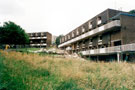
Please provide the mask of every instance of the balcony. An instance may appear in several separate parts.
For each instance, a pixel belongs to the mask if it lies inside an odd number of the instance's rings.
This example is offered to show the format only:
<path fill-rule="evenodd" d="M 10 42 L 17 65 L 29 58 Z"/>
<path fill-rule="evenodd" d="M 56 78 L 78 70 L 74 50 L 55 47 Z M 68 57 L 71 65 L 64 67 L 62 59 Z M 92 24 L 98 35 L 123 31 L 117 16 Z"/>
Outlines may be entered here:
<path fill-rule="evenodd" d="M 121 20 L 115 20 L 113 21 L 112 21 L 95 29 L 92 30 L 77 37 L 68 41 L 61 44 L 58 46 L 61 47 L 66 46 L 74 42 L 76 42 L 87 37 L 88 37 L 98 34 L 102 32 L 107 31 L 112 28 L 115 27 L 120 27 L 121 26 L 120 21 Z"/>
<path fill-rule="evenodd" d="M 89 55 L 97 55 L 110 54 L 116 53 L 123 52 L 135 51 L 135 43 L 131 44 L 129 44 L 118 46 L 110 47 L 98 49 L 90 50 L 85 51 L 81 51 L 82 55 L 86 56 Z"/>
<path fill-rule="evenodd" d="M 79 49 L 79 45 L 77 45 L 77 51 Z"/>
<path fill-rule="evenodd" d="M 30 46 L 47 46 L 47 44 L 45 43 L 41 44 L 30 44 Z"/>
<path fill-rule="evenodd" d="M 92 42 L 89 42 L 89 47 L 92 47 Z"/>
<path fill-rule="evenodd" d="M 47 37 L 30 37 L 30 39 L 47 39 Z"/>
<path fill-rule="evenodd" d="M 98 45 L 102 45 L 102 40 L 98 40 Z"/>
<path fill-rule="evenodd" d="M 85 44 L 82 44 L 82 48 L 84 49 L 85 48 Z"/>

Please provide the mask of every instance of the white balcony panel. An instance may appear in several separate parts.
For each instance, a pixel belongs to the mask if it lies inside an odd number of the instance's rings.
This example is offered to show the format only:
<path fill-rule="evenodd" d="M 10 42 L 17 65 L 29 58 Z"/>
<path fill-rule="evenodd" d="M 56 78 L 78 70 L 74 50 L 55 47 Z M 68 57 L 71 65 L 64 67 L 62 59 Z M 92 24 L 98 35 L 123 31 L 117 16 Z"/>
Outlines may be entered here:
<path fill-rule="evenodd" d="M 45 43 L 43 44 L 30 44 L 30 46 L 46 46 L 48 44 Z"/>
<path fill-rule="evenodd" d="M 91 23 L 89 26 L 89 29 L 93 28 L 92 27 Z"/>
<path fill-rule="evenodd" d="M 30 37 L 30 39 L 46 39 L 48 37 Z"/>
<path fill-rule="evenodd" d="M 47 44 L 46 44 L 42 44 L 40 45 L 47 46 Z"/>
<path fill-rule="evenodd" d="M 110 47 L 98 49 L 91 50 L 83 51 L 82 55 L 93 55 L 100 54 L 98 55 L 102 54 L 106 54 L 117 53 L 122 52 L 135 51 L 135 43 L 131 44 L 129 44 L 118 46 Z M 89 53 L 88 54 L 88 52 L 89 52 Z"/>
<path fill-rule="evenodd" d="M 99 20 L 97 22 L 98 25 L 102 23 L 101 22 L 103 21 Z"/>
<path fill-rule="evenodd" d="M 80 36 L 82 37 L 80 38 L 85 38 L 86 36 L 86 34 L 84 34 Z"/>
<path fill-rule="evenodd" d="M 100 26 L 102 27 L 99 27 L 99 31 L 103 31 L 104 30 L 104 26 Z"/>
<path fill-rule="evenodd" d="M 94 54 L 94 50 L 90 50 L 90 54 Z"/>
<path fill-rule="evenodd" d="M 39 46 L 36 44 L 30 44 L 30 46 Z"/>
<path fill-rule="evenodd" d="M 82 53 L 81 51 L 82 55 L 89 55 L 90 54 L 89 51 L 82 51 Z"/>
<path fill-rule="evenodd" d="M 98 28 L 92 30 L 77 37 L 68 41 L 63 43 L 58 46 L 61 47 L 62 47 L 77 41 L 85 38 L 90 36 L 101 32 L 113 27 L 118 26 L 122 26 L 120 24 L 120 20 L 114 20 L 116 21 L 112 21 Z"/>
<path fill-rule="evenodd" d="M 101 50 L 100 48 L 100 53 L 106 53 L 106 48 L 102 48 Z"/>
<path fill-rule="evenodd" d="M 94 34 L 98 33 L 99 32 L 99 28 L 95 28 L 97 29 L 94 29 Z"/>
<path fill-rule="evenodd" d="M 135 44 L 129 44 L 128 46 L 126 45 L 122 45 L 121 49 L 124 51 L 135 51 Z"/>

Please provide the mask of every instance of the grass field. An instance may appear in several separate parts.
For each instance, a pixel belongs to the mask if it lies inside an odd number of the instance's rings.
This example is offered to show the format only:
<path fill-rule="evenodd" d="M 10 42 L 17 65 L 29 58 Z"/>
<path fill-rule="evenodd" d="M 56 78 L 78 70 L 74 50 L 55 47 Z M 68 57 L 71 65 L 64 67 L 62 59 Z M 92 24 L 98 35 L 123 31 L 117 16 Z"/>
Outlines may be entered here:
<path fill-rule="evenodd" d="M 20 52 L 24 52 L 35 51 L 40 50 L 40 48 L 20 48 L 16 49 L 10 49 L 12 50 Z"/>
<path fill-rule="evenodd" d="M 67 59 L 69 58 L 55 58 L 50 56 L 34 54 L 30 54 L 17 52 L 10 52 L 0 51 L 0 89 L 5 90 L 135 90 L 135 64 L 127 63 L 123 62 L 119 63 L 115 62 L 106 63 L 104 62 L 99 62 L 85 61 L 73 58 Z"/>

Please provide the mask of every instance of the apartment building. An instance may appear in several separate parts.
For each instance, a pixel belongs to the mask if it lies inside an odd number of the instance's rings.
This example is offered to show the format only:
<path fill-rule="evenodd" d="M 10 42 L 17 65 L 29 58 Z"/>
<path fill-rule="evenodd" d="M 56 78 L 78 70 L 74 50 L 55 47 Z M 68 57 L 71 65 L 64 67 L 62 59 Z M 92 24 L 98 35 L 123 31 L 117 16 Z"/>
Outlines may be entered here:
<path fill-rule="evenodd" d="M 52 42 L 52 35 L 48 32 L 35 32 L 31 33 L 28 33 L 30 41 L 30 46 L 33 47 L 50 47 L 50 46 Z"/>
<path fill-rule="evenodd" d="M 104 60 L 108 61 L 113 60 L 119 60 L 117 61 L 124 60 L 132 60 L 135 56 L 134 52 L 135 50 L 135 16 L 134 14 L 130 14 L 127 12 L 120 11 L 111 9 L 107 9 L 86 22 L 73 30 L 64 36 L 60 39 L 60 43 L 59 48 L 70 51 L 70 52 L 75 53 L 73 52 L 81 53 L 83 56 L 88 57 L 94 60 Z"/>

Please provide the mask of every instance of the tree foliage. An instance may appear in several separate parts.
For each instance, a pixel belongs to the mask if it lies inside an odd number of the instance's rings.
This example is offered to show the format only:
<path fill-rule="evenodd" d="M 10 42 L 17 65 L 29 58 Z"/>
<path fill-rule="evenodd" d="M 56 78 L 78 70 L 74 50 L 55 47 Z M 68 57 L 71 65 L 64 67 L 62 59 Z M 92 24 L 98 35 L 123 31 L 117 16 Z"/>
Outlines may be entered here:
<path fill-rule="evenodd" d="M 60 38 L 64 35 L 59 35 L 56 39 L 56 44 L 57 48 L 60 43 Z"/>
<path fill-rule="evenodd" d="M 24 29 L 22 29 L 18 24 L 17 26 L 14 22 L 8 21 L 10 22 L 5 22 L 3 26 L 1 27 L 0 28 L 0 44 L 16 44 L 14 45 L 21 44 L 25 44 L 29 42 L 29 38 L 27 34 L 26 34 Z"/>
<path fill-rule="evenodd" d="M 131 14 L 135 14 L 135 10 L 132 10 L 128 12 Z"/>

